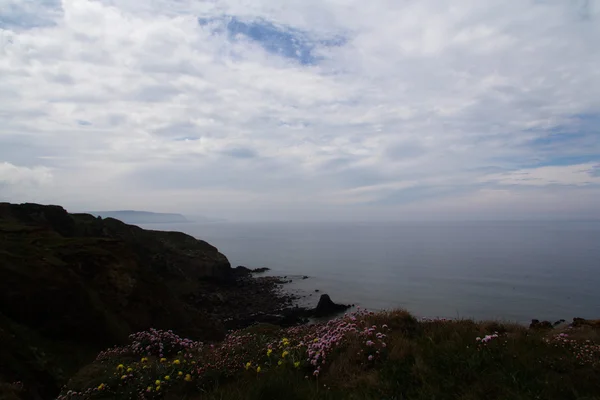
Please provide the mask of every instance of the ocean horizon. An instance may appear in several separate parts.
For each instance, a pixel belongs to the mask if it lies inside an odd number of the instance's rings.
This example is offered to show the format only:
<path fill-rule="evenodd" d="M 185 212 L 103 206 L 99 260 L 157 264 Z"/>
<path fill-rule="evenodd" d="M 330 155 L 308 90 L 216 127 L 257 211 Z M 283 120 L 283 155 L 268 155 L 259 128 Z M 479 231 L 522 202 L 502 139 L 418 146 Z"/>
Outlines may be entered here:
<path fill-rule="evenodd" d="M 315 306 L 320 294 L 328 293 L 335 302 L 353 304 L 373 311 L 397 308 L 403 308 L 421 317 L 490 319 L 525 323 L 535 319 L 600 318 L 600 221 L 490 221 L 466 222 L 446 221 L 438 222 L 359 223 L 211 223 L 141 224 L 146 229 L 182 231 L 212 244 L 228 257 L 233 267 L 243 265 L 250 268 L 269 267 L 271 275 L 287 276 L 292 282 L 283 286 L 285 290 L 301 296 L 300 305 Z"/>

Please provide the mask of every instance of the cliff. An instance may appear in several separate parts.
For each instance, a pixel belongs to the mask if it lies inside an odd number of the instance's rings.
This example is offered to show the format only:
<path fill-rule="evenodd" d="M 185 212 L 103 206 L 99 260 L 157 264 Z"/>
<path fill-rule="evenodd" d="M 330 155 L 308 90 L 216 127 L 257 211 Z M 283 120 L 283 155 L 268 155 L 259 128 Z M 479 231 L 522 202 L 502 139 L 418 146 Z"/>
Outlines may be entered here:
<path fill-rule="evenodd" d="M 61 381 L 101 348 L 125 342 L 129 334 L 152 327 L 175 330 L 186 336 L 205 340 L 218 339 L 225 333 L 219 316 L 210 312 L 210 307 L 199 307 L 184 300 L 192 294 L 208 296 L 231 282 L 233 273 L 227 258 L 211 245 L 182 233 L 144 230 L 111 218 L 103 219 L 87 214 L 70 214 L 58 206 L 0 203 L 0 360 L 0 383 L 21 380 L 40 383 L 39 395 L 56 392 Z"/>

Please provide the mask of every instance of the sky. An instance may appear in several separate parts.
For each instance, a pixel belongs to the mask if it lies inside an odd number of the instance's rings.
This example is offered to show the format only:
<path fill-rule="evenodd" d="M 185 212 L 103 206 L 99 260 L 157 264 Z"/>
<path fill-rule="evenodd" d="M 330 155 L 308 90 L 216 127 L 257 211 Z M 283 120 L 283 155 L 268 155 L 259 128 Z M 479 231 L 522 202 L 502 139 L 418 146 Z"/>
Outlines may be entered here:
<path fill-rule="evenodd" d="M 495 219 L 600 218 L 600 0 L 343 0 L 35 0 L 0 0 L 0 201 L 59 204 L 71 211 L 129 209 L 202 215 L 238 220 L 316 220 Z"/>

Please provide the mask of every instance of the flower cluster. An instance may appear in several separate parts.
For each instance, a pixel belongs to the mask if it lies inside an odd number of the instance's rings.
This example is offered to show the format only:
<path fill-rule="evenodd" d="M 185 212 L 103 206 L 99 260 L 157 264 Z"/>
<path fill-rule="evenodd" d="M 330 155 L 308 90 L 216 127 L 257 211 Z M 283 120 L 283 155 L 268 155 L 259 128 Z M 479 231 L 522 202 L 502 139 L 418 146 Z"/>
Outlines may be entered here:
<path fill-rule="evenodd" d="M 562 332 L 546 339 L 546 342 L 557 347 L 562 347 L 567 349 L 573 353 L 579 364 L 583 365 L 587 364 L 595 366 L 600 366 L 600 344 L 596 344 L 589 340 L 577 340 L 573 338 L 567 333 Z"/>
<path fill-rule="evenodd" d="M 499 337 L 498 333 L 496 332 L 490 335 L 486 335 L 482 338 L 480 337 L 476 337 L 476 341 L 480 342 L 484 344 L 485 344 L 494 339 Z"/>
<path fill-rule="evenodd" d="M 175 354 L 182 351 L 187 351 L 201 347 L 203 343 L 179 337 L 171 330 L 167 331 L 159 330 L 152 328 L 147 331 L 139 332 L 128 336 L 132 342 L 131 347 L 132 351 L 136 354 L 153 355 L 153 356 L 162 357 Z"/>

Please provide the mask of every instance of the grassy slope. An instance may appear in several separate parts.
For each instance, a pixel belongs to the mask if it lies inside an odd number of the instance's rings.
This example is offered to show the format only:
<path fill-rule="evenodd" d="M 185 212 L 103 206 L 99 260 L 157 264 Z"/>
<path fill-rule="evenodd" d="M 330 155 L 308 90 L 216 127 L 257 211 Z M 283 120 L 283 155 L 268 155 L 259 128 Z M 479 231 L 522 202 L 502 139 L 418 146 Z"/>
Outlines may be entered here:
<path fill-rule="evenodd" d="M 600 334 L 593 327 L 580 327 L 566 330 L 562 338 L 557 331 L 531 331 L 520 326 L 495 323 L 476 323 L 472 321 L 418 321 L 406 312 L 396 311 L 390 313 L 370 314 L 364 313 L 339 319 L 325 324 L 283 330 L 268 326 L 260 326 L 234 333 L 215 346 L 198 346 L 187 349 L 177 344 L 177 340 L 157 333 L 151 334 L 156 340 L 142 340 L 142 348 L 154 342 L 147 360 L 140 359 L 148 354 L 129 347 L 117 349 L 102 355 L 101 360 L 87 367 L 71 380 L 68 390 L 81 391 L 70 395 L 63 391 L 63 398 L 136 398 L 140 392 L 147 398 L 194 399 L 486 399 L 600 399 Z M 167 359 L 160 362 L 158 343 L 164 343 L 163 356 Z M 495 333 L 499 335 L 485 342 L 476 338 Z"/>

